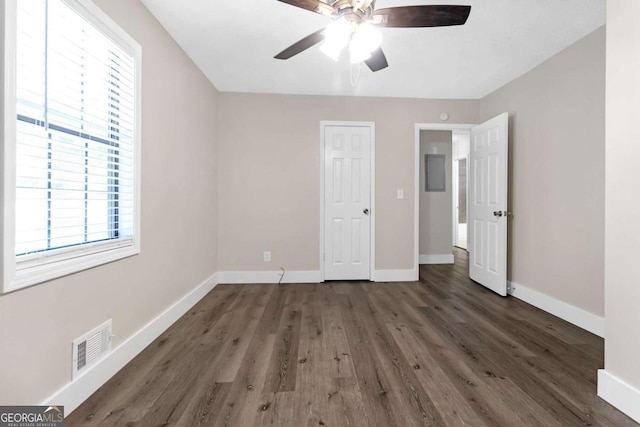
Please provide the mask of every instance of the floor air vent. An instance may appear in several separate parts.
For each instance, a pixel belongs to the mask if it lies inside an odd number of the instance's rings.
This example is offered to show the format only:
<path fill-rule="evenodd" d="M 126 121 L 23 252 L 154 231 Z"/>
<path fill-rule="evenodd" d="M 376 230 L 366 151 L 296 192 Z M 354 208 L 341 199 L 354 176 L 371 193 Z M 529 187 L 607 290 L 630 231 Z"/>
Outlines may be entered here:
<path fill-rule="evenodd" d="M 96 363 L 111 350 L 112 330 L 112 320 L 108 321 L 73 341 L 73 352 L 72 375 L 72 380 L 80 375 L 90 367 Z"/>

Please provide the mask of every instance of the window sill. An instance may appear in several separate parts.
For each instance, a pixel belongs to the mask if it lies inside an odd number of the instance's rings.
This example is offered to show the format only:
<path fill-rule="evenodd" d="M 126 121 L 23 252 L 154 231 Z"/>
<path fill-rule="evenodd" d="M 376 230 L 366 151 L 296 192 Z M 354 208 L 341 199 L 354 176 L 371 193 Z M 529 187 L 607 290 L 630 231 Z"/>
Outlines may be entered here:
<path fill-rule="evenodd" d="M 38 264 L 31 263 L 27 266 L 20 267 L 20 263 L 14 265 L 15 268 L 13 277 L 6 277 L 2 293 L 10 293 L 31 286 L 73 274 L 122 259 L 137 255 L 141 252 L 138 244 L 132 243 L 132 244 L 92 253 L 82 255 L 77 257 L 64 259 Z"/>

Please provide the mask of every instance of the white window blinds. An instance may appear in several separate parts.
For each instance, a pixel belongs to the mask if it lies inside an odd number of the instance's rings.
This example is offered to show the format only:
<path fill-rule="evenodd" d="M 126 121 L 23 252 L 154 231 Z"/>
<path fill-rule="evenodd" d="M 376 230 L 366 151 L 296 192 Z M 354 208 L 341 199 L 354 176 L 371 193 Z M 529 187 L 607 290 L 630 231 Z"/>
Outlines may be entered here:
<path fill-rule="evenodd" d="M 135 54 L 124 49 L 62 0 L 19 0 L 17 4 L 17 104 L 15 253 L 18 260 L 43 260 L 50 256 L 69 253 L 129 244 L 134 236 L 135 149 L 136 103 Z"/>

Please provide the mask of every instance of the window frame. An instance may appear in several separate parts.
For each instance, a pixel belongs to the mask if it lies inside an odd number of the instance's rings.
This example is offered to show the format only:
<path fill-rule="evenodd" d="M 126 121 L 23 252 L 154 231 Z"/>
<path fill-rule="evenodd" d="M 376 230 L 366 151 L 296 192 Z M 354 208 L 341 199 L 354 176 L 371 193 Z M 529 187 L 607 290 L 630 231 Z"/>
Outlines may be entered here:
<path fill-rule="evenodd" d="M 4 0 L 0 6 L 0 41 L 4 49 L 4 55 L 0 55 L 0 164 L 3 168 L 0 178 L 0 223 L 2 242 L 0 249 L 0 294 L 10 292 L 139 254 L 141 249 L 140 240 L 141 171 L 142 115 L 141 105 L 142 89 L 142 50 L 140 45 L 105 13 L 90 0 L 61 0 L 78 13 L 122 49 L 134 57 L 134 94 L 133 193 L 133 237 L 91 243 L 29 255 L 18 261 L 15 252 L 16 159 L 17 111 L 16 102 L 17 4 L 17 0 Z"/>

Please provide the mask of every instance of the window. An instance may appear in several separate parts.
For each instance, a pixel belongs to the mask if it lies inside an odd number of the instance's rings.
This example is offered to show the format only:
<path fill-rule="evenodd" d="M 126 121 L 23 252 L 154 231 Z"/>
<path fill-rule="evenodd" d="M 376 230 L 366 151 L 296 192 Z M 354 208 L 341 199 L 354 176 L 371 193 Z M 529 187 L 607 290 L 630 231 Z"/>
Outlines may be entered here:
<path fill-rule="evenodd" d="M 5 45 L 4 96 L 4 204 L 3 291 L 10 291 L 139 253 L 139 176 L 140 114 L 139 105 L 140 46 L 88 0 L 11 0 L 4 4 Z"/>

